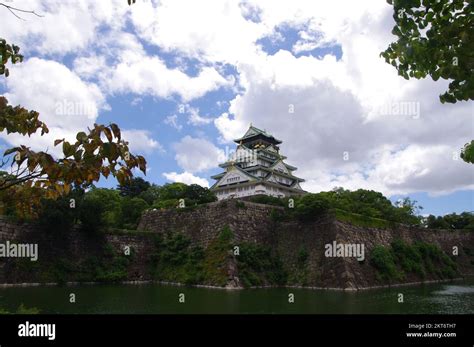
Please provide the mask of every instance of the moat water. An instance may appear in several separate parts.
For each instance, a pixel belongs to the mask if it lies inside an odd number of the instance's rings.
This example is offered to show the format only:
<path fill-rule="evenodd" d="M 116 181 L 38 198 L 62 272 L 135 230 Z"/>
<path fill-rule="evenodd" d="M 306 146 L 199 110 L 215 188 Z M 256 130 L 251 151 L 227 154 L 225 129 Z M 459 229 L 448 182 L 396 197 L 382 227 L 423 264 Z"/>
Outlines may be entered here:
<path fill-rule="evenodd" d="M 284 288 L 235 290 L 231 291 L 214 289 L 181 287 L 155 284 L 144 284 L 88 285 L 61 287 L 30 287 L 0 288 L 0 307 L 9 311 L 15 311 L 22 304 L 26 307 L 33 307 L 39 309 L 41 313 L 116 314 L 120 313 L 131 314 L 171 314 L 175 313 L 206 314 L 216 313 L 225 314 L 233 313 L 270 314 L 366 314 L 375 313 L 398 314 L 402 313 L 417 314 L 474 314 L 474 279 L 446 283 L 382 289 L 377 289 L 353 292 Z M 75 293 L 76 303 L 69 303 L 70 293 Z M 287 302 L 289 293 L 294 293 L 294 303 Z M 403 294 L 404 303 L 398 303 L 399 293 Z M 184 294 L 184 303 L 179 302 L 180 293 Z"/>

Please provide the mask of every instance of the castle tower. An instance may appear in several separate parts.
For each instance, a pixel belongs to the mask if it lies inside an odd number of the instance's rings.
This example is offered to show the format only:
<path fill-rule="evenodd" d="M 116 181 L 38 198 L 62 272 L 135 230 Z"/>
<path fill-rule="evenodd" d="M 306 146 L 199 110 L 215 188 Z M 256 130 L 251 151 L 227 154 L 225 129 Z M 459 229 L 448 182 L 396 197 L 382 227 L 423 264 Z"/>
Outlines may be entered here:
<path fill-rule="evenodd" d="M 238 198 L 257 195 L 267 195 L 277 197 L 285 197 L 293 195 L 300 195 L 306 193 L 300 186 L 300 182 L 304 182 L 304 180 L 293 175 L 293 173 L 297 168 L 287 164 L 283 161 L 287 158 L 280 154 L 278 145 L 282 142 L 266 132 L 251 125 L 243 137 L 234 140 L 238 145 L 235 151 L 228 161 L 218 165 L 226 171 L 211 177 L 217 181 L 211 188 L 219 200 L 230 198 Z"/>

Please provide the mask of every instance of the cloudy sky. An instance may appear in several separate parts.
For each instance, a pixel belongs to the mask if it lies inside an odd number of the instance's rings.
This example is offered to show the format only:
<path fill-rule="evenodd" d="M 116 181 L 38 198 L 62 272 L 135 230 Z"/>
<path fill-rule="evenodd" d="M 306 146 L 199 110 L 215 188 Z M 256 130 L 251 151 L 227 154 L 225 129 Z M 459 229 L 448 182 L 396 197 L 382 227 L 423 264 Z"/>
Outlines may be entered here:
<path fill-rule="evenodd" d="M 55 151 L 52 143 L 55 138 L 69 137 L 95 123 L 119 123 L 133 151 L 144 155 L 148 162 L 147 180 L 159 184 L 175 181 L 212 186 L 211 175 L 219 171 L 218 164 L 234 147 L 232 140 L 242 135 L 251 123 L 270 132 L 283 141 L 281 152 L 288 156 L 288 163 L 298 167 L 297 174 L 306 180 L 302 188 L 314 192 L 341 186 L 350 189 L 364 188 L 380 191 L 394 200 L 408 195 L 424 206 L 424 213 L 440 214 L 474 210 L 474 167 L 459 160 L 459 149 L 474 137 L 474 102 L 440 105 L 438 97 L 447 87 L 447 81 L 405 80 L 378 55 L 395 38 L 391 34 L 393 23 L 391 6 L 382 0 L 310 1 L 140 0 L 130 8 L 124 0 L 105 1 L 24 0 L 7 2 L 11 6 L 34 10 L 44 17 L 20 14 L 26 20 L 20 20 L 1 7 L 0 36 L 20 46 L 25 58 L 24 62 L 11 68 L 11 77 L 0 81 L 0 91 L 14 104 L 37 110 L 50 129 L 48 136 L 34 136 L 30 139 L 0 134 L 1 149 L 27 142 L 33 149 Z M 113 187 L 116 181 L 102 179 L 99 185 Z"/>

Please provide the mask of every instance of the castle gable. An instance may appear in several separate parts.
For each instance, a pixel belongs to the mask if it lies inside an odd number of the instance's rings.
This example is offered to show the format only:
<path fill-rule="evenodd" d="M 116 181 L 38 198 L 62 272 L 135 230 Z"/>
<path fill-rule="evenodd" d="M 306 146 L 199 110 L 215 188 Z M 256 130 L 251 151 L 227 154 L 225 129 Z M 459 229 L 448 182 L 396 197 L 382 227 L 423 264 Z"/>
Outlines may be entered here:
<path fill-rule="evenodd" d="M 248 182 L 256 179 L 243 171 L 239 170 L 235 168 L 231 168 L 230 171 L 225 174 L 216 184 L 216 186 L 225 186 L 227 185 Z"/>

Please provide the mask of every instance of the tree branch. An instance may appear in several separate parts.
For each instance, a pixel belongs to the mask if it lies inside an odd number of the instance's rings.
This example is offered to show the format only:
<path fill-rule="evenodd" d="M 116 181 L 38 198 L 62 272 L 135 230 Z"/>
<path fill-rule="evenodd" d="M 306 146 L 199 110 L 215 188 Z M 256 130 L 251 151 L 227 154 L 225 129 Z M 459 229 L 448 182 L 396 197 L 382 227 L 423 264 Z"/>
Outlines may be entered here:
<path fill-rule="evenodd" d="M 30 14 L 32 14 L 38 17 L 43 17 L 42 15 L 38 14 L 34 11 L 30 10 L 26 10 L 14 7 L 0 2 L 0 6 L 2 6 L 6 8 L 16 17 L 21 20 L 26 20 L 17 14 L 16 15 L 15 11 Z"/>

